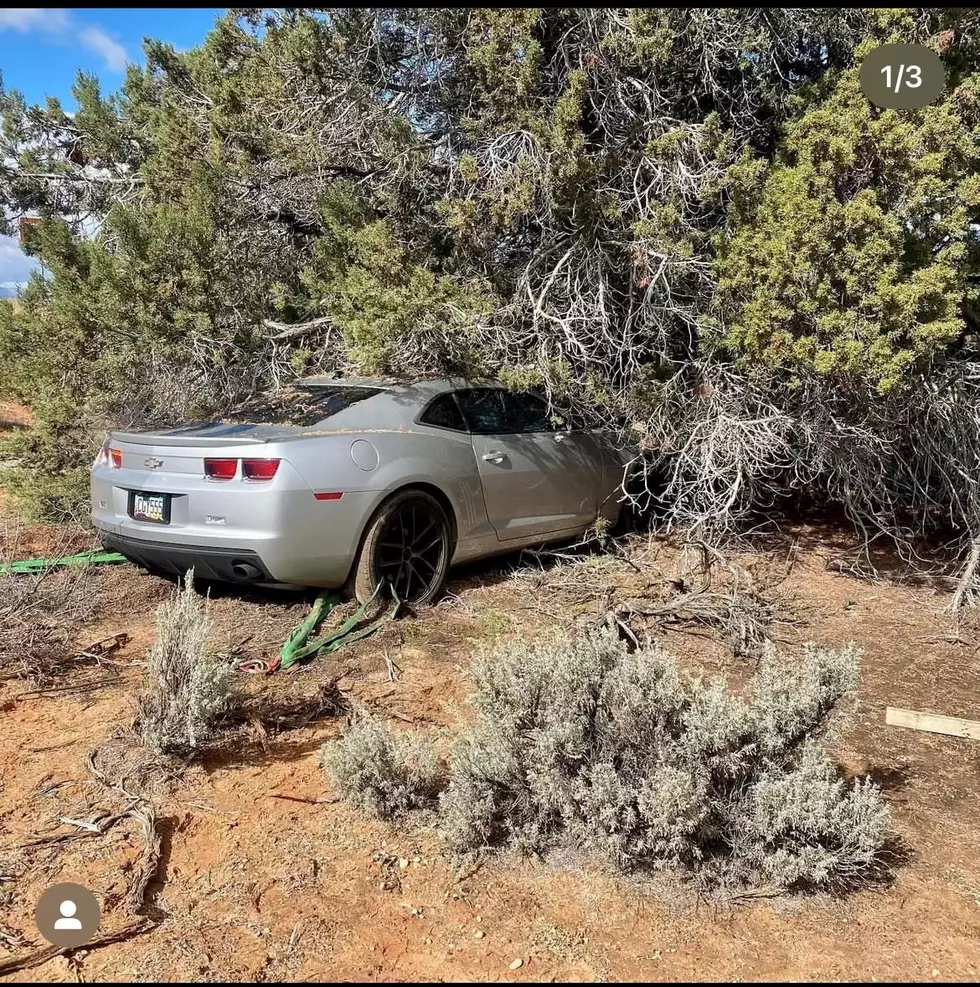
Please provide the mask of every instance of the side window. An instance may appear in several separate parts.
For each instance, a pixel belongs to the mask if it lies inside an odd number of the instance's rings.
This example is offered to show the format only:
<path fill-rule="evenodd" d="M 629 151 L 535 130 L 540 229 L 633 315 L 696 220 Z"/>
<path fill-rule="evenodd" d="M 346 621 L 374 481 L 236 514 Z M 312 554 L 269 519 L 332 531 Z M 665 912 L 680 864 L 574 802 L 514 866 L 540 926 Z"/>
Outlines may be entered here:
<path fill-rule="evenodd" d="M 540 398 L 527 392 L 505 392 L 504 402 L 506 411 L 507 429 L 509 433 L 549 432 L 556 430 L 547 403 Z"/>
<path fill-rule="evenodd" d="M 511 431 L 506 418 L 503 395 L 507 393 L 500 389 L 489 389 L 479 389 L 461 390 L 456 393 L 468 429 L 475 434 L 491 435 L 496 434 L 506 434 Z"/>
<path fill-rule="evenodd" d="M 446 393 L 435 399 L 423 413 L 419 419 L 420 423 L 463 432 L 467 430 L 463 416 L 452 393 Z"/>

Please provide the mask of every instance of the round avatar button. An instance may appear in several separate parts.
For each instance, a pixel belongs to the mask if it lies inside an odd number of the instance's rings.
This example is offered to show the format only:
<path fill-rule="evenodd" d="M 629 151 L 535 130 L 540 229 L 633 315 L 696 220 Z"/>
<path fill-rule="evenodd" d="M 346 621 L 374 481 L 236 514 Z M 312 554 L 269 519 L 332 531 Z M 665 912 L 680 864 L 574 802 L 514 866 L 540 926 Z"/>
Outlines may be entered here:
<path fill-rule="evenodd" d="M 101 917 L 100 906 L 94 894 L 84 886 L 74 883 L 66 882 L 54 885 L 46 890 L 38 901 L 35 912 L 35 918 L 38 929 L 42 936 L 56 946 L 67 947 L 81 946 L 91 938 L 99 928 Z"/>

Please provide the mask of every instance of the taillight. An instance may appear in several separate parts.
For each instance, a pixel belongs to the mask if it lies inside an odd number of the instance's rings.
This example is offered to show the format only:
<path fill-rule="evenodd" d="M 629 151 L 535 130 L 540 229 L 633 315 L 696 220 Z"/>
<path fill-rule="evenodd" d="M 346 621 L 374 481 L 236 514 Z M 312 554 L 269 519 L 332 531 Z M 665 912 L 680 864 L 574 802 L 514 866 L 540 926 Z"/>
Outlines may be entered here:
<path fill-rule="evenodd" d="M 272 479 L 275 475 L 280 463 L 280 459 L 242 459 L 243 476 L 249 480 L 267 481 Z"/>
<path fill-rule="evenodd" d="M 237 473 L 238 459 L 213 459 L 205 458 L 204 465 L 205 476 L 212 479 L 225 481 L 233 479 Z"/>
<path fill-rule="evenodd" d="M 109 456 L 109 461 L 108 465 L 111 465 L 111 468 L 118 469 L 122 467 L 122 450 L 109 448 L 108 452 Z"/>

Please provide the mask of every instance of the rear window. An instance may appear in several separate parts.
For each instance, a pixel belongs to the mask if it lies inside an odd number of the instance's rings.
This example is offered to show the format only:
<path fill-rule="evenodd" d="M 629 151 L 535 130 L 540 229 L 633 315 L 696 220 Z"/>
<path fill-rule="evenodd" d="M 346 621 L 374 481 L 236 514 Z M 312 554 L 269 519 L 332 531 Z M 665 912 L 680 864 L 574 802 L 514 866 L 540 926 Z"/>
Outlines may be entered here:
<path fill-rule="evenodd" d="M 419 419 L 420 423 L 433 426 L 461 432 L 466 431 L 466 425 L 452 392 L 441 396 L 432 402 Z"/>
<path fill-rule="evenodd" d="M 354 405 L 380 394 L 382 389 L 362 386 L 312 385 L 299 385 L 287 389 L 276 395 L 263 396 L 224 416 L 221 421 L 281 425 L 310 426 L 335 415 Z"/>

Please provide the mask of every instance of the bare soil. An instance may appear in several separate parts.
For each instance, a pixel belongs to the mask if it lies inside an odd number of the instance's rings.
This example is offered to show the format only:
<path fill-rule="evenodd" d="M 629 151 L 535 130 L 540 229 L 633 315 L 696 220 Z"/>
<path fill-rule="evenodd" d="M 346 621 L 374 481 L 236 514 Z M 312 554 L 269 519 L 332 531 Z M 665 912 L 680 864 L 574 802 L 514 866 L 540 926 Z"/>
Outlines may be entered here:
<path fill-rule="evenodd" d="M 9 435 L 11 431 L 24 427 L 31 423 L 31 414 L 30 410 L 18 402 L 6 400 L 0 400 L 0 438 Z"/>
<path fill-rule="evenodd" d="M 598 554 L 537 569 L 513 559 L 456 572 L 443 602 L 296 672 L 242 677 L 247 710 L 200 759 L 184 766 L 154 764 L 141 752 L 131 728 L 156 606 L 173 587 L 128 565 L 97 572 L 98 615 L 76 635 L 80 648 L 117 630 L 130 634 L 130 644 L 102 663 L 81 662 L 56 691 L 38 692 L 21 680 L 0 681 L 0 964 L 46 946 L 33 925 L 33 905 L 47 885 L 74 880 L 91 887 L 103 904 L 103 933 L 134 921 L 126 898 L 145 861 L 146 841 L 137 819 L 125 815 L 99 836 L 66 821 L 122 812 L 141 794 L 154 805 L 161 850 L 146 887 L 144 911 L 156 924 L 122 942 L 58 957 L 7 978 L 14 981 L 284 981 L 969 980 L 980 977 L 980 743 L 885 726 L 886 704 L 980 720 L 980 666 L 976 636 L 967 628 L 951 634 L 947 587 L 854 578 L 833 567 L 855 547 L 846 533 L 801 527 L 775 542 L 771 552 L 740 558 L 787 621 L 774 626 L 780 649 L 791 657 L 809 640 L 838 646 L 854 639 L 865 651 L 857 707 L 834 752 L 847 773 L 871 773 L 888 795 L 901 848 L 888 879 L 849 894 L 704 901 L 670 880 L 646 881 L 617 876 L 589 861 L 493 859 L 474 872 L 456 871 L 436 832 L 421 828 L 395 829 L 364 818 L 334 798 L 317 760 L 320 746 L 342 733 L 346 717 L 330 697 L 366 705 L 399 729 L 420 730 L 444 749 L 466 721 L 467 663 L 474 648 L 507 637 L 597 621 L 617 600 L 652 600 L 681 569 L 677 547 L 658 539 L 636 538 L 627 561 Z M 243 657 L 271 657 L 309 605 L 310 596 L 213 591 L 216 647 Z M 739 678 L 753 667 L 716 630 L 685 626 L 665 632 L 665 643 L 692 671 Z M 41 552 L 45 535 L 34 531 L 29 547 Z M 38 845 L 38 837 L 72 837 Z"/>

